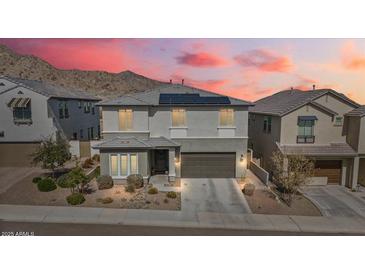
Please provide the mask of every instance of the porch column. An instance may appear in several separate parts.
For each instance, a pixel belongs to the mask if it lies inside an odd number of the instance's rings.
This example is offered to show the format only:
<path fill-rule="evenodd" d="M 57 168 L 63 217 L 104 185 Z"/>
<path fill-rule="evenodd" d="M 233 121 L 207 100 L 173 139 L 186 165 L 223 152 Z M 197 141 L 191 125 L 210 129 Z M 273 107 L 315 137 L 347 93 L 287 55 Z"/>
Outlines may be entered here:
<path fill-rule="evenodd" d="M 352 189 L 356 189 L 358 181 L 359 169 L 359 157 L 355 157 L 354 160 L 353 166 L 352 183 Z"/>
<path fill-rule="evenodd" d="M 347 158 L 346 160 L 342 160 L 342 172 L 341 185 L 344 186 L 346 185 L 347 168 Z"/>
<path fill-rule="evenodd" d="M 169 176 L 168 174 L 169 181 L 175 181 L 176 174 L 175 167 L 175 148 L 170 148 L 169 151 Z"/>

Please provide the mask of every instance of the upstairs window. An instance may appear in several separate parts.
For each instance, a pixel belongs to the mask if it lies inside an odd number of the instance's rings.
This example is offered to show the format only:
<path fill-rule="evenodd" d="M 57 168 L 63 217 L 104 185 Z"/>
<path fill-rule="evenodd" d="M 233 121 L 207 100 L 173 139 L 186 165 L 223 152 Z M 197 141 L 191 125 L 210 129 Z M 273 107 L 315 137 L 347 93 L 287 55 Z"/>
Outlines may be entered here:
<path fill-rule="evenodd" d="M 84 113 L 90 113 L 91 107 L 91 103 L 89 102 L 84 102 Z"/>
<path fill-rule="evenodd" d="M 314 116 L 300 116 L 302 117 L 298 117 L 298 132 L 297 143 L 314 143 L 315 140 L 314 135 L 314 130 L 315 120 L 317 120 L 318 119 Z"/>
<path fill-rule="evenodd" d="M 186 113 L 185 109 L 173 109 L 172 112 L 172 127 L 185 127 L 186 125 Z"/>
<path fill-rule="evenodd" d="M 91 108 L 92 115 L 95 115 L 95 107 L 94 103 L 92 103 Z"/>
<path fill-rule="evenodd" d="M 336 116 L 335 118 L 334 125 L 337 126 L 343 126 L 343 117 L 341 116 Z"/>
<path fill-rule="evenodd" d="M 78 108 L 82 108 L 82 101 L 80 99 L 78 103 Z"/>
<path fill-rule="evenodd" d="M 130 109 L 120 109 L 119 112 L 119 130 L 124 131 L 132 130 L 133 128 L 133 111 Z"/>
<path fill-rule="evenodd" d="M 234 110 L 232 109 L 221 109 L 219 113 L 219 126 L 224 127 L 234 126 Z"/>
<path fill-rule="evenodd" d="M 61 119 L 65 119 L 69 118 L 69 112 L 67 102 L 64 101 L 59 103 L 59 118 Z"/>
<path fill-rule="evenodd" d="M 265 116 L 264 119 L 263 131 L 266 133 L 269 133 L 270 135 L 272 128 L 272 117 L 270 116 Z"/>

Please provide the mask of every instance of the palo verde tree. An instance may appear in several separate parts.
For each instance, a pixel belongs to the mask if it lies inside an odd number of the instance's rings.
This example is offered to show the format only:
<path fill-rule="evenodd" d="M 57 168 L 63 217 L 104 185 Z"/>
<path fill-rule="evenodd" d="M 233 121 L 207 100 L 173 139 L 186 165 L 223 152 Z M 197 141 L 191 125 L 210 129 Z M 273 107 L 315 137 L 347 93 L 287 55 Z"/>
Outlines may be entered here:
<path fill-rule="evenodd" d="M 296 155 L 284 156 L 280 151 L 275 151 L 271 159 L 273 167 L 273 181 L 278 187 L 282 196 L 282 199 L 290 206 L 292 202 L 294 196 L 298 191 L 300 187 L 304 185 L 308 182 L 308 178 L 313 176 L 314 168 L 314 161 L 311 159 L 302 155 Z"/>
<path fill-rule="evenodd" d="M 40 145 L 37 149 L 32 155 L 34 164 L 39 164 L 40 162 L 43 168 L 52 170 L 52 175 L 53 177 L 56 169 L 63 166 L 67 161 L 71 159 L 71 154 L 69 150 L 70 145 L 69 145 L 68 141 L 63 138 L 58 136 L 55 140 L 51 135 L 50 137 L 42 140 Z"/>

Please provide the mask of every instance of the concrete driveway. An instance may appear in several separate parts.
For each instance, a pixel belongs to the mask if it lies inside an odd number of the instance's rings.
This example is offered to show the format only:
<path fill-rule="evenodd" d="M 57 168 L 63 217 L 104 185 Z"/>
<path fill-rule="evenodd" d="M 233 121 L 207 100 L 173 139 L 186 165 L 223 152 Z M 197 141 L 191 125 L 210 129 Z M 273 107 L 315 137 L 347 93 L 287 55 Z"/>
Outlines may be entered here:
<path fill-rule="evenodd" d="M 349 189 L 342 186 L 332 185 L 325 186 L 309 186 L 305 187 L 303 192 L 320 210 L 324 216 L 347 217 L 351 217 L 360 216 L 365 218 L 365 192 L 361 193 L 352 193 Z"/>
<path fill-rule="evenodd" d="M 196 215 L 202 212 L 209 213 L 213 213 L 244 214 L 251 213 L 249 206 L 235 179 L 209 178 L 195 178 L 193 179 L 182 179 L 181 183 L 182 185 L 182 212 L 186 215 Z"/>
<path fill-rule="evenodd" d="M 41 169 L 40 168 L 32 167 L 0 167 L 0 194 L 4 192 L 12 186 L 14 185 L 25 178 L 31 175 L 37 176 L 41 173 Z"/>

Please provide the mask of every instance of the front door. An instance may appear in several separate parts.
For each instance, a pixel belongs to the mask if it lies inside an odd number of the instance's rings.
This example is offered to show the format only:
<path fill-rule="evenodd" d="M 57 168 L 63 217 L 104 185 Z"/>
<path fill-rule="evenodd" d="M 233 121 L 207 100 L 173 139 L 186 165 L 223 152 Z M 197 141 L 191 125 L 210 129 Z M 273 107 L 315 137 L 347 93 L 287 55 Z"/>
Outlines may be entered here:
<path fill-rule="evenodd" d="M 166 174 L 168 171 L 168 150 L 155 150 L 154 153 L 154 164 L 153 168 L 154 170 L 154 174 Z"/>

